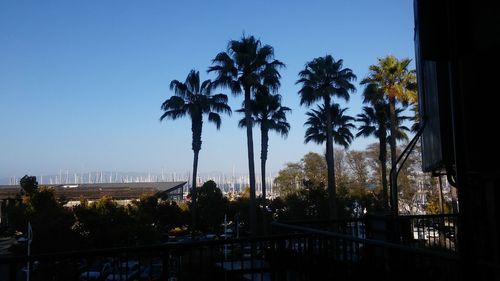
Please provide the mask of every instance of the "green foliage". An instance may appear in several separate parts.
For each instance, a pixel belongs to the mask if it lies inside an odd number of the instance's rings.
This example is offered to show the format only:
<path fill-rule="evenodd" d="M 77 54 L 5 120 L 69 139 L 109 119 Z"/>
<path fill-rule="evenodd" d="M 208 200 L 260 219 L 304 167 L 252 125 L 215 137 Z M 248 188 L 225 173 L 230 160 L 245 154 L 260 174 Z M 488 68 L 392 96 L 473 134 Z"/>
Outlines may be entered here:
<path fill-rule="evenodd" d="M 155 222 L 157 230 L 162 233 L 166 233 L 177 227 L 182 227 L 189 224 L 190 215 L 188 207 L 186 203 L 182 203 L 178 204 L 174 201 L 163 201 L 158 204 L 158 215 L 157 219 L 159 219 Z"/>
<path fill-rule="evenodd" d="M 31 195 L 29 219 L 31 223 L 34 235 L 33 242 L 33 252 L 54 252 L 74 249 L 75 245 L 79 245 L 80 239 L 71 229 L 75 222 L 75 219 L 71 211 L 61 205 L 55 197 L 53 189 L 47 188 L 41 188 L 36 192 Z"/>
<path fill-rule="evenodd" d="M 240 231 L 244 232 L 248 231 L 249 221 L 250 223 L 249 216 L 250 200 L 249 196 L 241 196 L 232 201 L 229 202 L 228 209 L 228 218 L 243 225 L 243 227 Z"/>
<path fill-rule="evenodd" d="M 316 186 L 326 186 L 327 182 L 327 167 L 325 157 L 317 153 L 310 152 L 303 156 L 301 161 L 303 168 L 303 176 L 311 185 Z"/>
<path fill-rule="evenodd" d="M 198 228 L 203 231 L 210 231 L 212 232 L 220 230 L 220 226 L 224 220 L 224 216 L 228 210 L 228 201 L 222 194 L 221 190 L 217 186 L 216 182 L 209 180 L 203 184 L 200 188 L 197 188 L 198 208 Z"/>
<path fill-rule="evenodd" d="M 134 244 L 135 232 L 134 220 L 128 213 L 126 208 L 117 204 L 111 197 L 105 197 L 86 206 L 80 205 L 73 208 L 77 223 L 74 228 L 75 232 L 83 237 L 88 247 L 97 248 L 104 248 Z"/>
<path fill-rule="evenodd" d="M 302 163 L 287 163 L 285 168 L 279 171 L 277 176 L 274 180 L 275 187 L 275 191 L 283 197 L 293 192 L 298 189 L 302 186 L 302 180 L 304 179 L 304 175 Z"/>
<path fill-rule="evenodd" d="M 284 199 L 278 198 L 274 200 L 270 205 L 272 210 L 277 214 L 277 218 L 281 220 L 292 220 L 315 219 L 324 219 L 328 218 L 328 195 L 324 186 L 315 186 L 309 183 L 306 183 L 306 188 L 301 189 L 296 192 L 287 194 Z"/>
<path fill-rule="evenodd" d="M 286 167 L 280 171 L 275 179 L 275 185 L 280 191 L 280 199 L 272 201 L 271 206 L 278 204 L 275 208 L 281 217 L 300 219 L 322 217 L 325 213 L 323 208 L 328 205 L 323 205 L 328 198 L 325 188 L 327 170 L 325 158 L 319 154 L 310 152 L 298 163 L 288 163 Z M 363 151 L 350 151 L 346 153 L 342 150 L 335 150 L 335 166 L 339 214 L 339 218 L 361 217 L 365 210 L 370 213 L 381 213 L 380 187 L 374 189 L 373 182 L 377 182 L 377 173 L 371 173 L 371 162 L 378 163 L 376 152 L 370 154 Z"/>
<path fill-rule="evenodd" d="M 21 232 L 26 233 L 29 219 L 28 218 L 28 210 L 29 206 L 23 202 L 20 198 L 16 199 L 7 199 L 8 203 L 6 206 L 5 212 L 7 216 L 7 220 L 10 228 L 21 231 Z"/>
<path fill-rule="evenodd" d="M 22 189 L 21 194 L 30 196 L 36 192 L 38 188 L 38 183 L 35 176 L 31 176 L 25 175 L 20 180 L 20 182 L 19 182 Z"/>
<path fill-rule="evenodd" d="M 386 95 L 390 98 L 394 98 L 402 102 L 408 103 L 412 103 L 416 101 L 416 74 L 415 70 L 409 70 L 408 68 L 411 61 L 410 59 L 406 58 L 399 60 L 394 55 L 390 55 L 378 59 L 378 63 L 369 67 L 370 72 L 367 78 L 362 80 L 361 84 L 368 84 L 372 83 L 377 85 L 382 91 Z"/>
<path fill-rule="evenodd" d="M 55 197 L 53 189 L 44 187 L 39 188 L 35 176 L 26 176 L 22 178 L 20 183 L 23 189 L 20 193 L 24 196 L 10 202 L 7 212 L 10 226 L 27 234 L 27 223 L 31 223 L 33 234 L 33 241 L 31 247 L 33 253 L 41 253 L 71 250 L 79 247 L 80 241 L 78 236 L 72 231 L 72 227 L 75 223 L 75 219 L 71 211 L 61 205 Z"/>
<path fill-rule="evenodd" d="M 189 217 L 186 210 L 183 211 L 175 202 L 169 201 L 161 201 L 156 196 L 144 195 L 138 200 L 133 201 L 131 205 L 125 206 L 118 205 L 111 197 L 104 197 L 97 201 L 89 204 L 85 202 L 72 208 L 77 221 L 73 229 L 77 233 L 83 238 L 88 247 L 96 248 L 156 243 L 160 242 L 161 235 L 167 233 L 172 229 L 187 224 Z"/>

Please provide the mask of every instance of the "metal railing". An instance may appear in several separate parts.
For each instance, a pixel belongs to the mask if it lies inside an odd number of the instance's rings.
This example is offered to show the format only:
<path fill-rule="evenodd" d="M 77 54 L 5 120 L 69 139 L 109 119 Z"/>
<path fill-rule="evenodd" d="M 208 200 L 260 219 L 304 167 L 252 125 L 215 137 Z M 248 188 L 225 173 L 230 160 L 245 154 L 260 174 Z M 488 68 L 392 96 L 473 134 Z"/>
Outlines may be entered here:
<path fill-rule="evenodd" d="M 378 240 L 373 236 L 372 227 L 368 221 L 356 220 L 336 223 L 341 232 L 337 233 L 327 229 L 328 225 L 324 222 L 310 222 L 307 226 L 272 222 L 273 233 L 280 233 L 273 236 L 224 240 L 191 241 L 148 246 L 94 250 L 26 256 L 0 256 L 0 281 L 17 281 L 26 280 L 28 261 L 31 269 L 30 281 L 87 280 L 166 280 L 170 281 L 195 280 L 366 280 L 375 278 L 377 280 L 457 280 L 457 254 L 452 251 L 437 251 L 426 241 L 423 247 L 403 243 L 402 235 L 396 235 L 399 241 Z M 416 227 L 416 235 L 431 233 L 430 227 L 443 236 L 451 225 L 456 226 L 455 217 L 417 216 L 401 217 L 397 225 Z M 323 225 L 325 229 L 320 229 L 317 225 Z"/>
<path fill-rule="evenodd" d="M 190 280 L 290 280 L 291 276 L 297 276 L 298 272 L 307 271 L 306 264 L 297 263 L 304 250 L 308 238 L 308 234 L 289 234 L 255 238 L 207 241 L 192 241 L 149 246 L 84 251 L 23 256 L 0 257 L 0 281 L 17 281 L 26 280 L 26 274 L 27 262 L 31 264 L 30 281 L 60 280 L 105 280 L 110 281 L 121 280 L 167 280 L 171 281 Z"/>
<path fill-rule="evenodd" d="M 444 215 L 426 215 L 400 216 L 395 219 L 398 225 L 401 234 L 399 238 L 400 243 L 419 248 L 423 248 L 453 251 L 457 252 L 457 241 L 458 219 L 458 215 L 454 214 L 448 214 Z"/>
<path fill-rule="evenodd" d="M 399 216 L 395 218 L 388 216 L 367 216 L 363 218 L 359 218 L 343 220 L 307 220 L 279 221 L 282 223 L 298 226 L 308 227 L 313 229 L 347 234 L 359 238 L 368 238 L 376 240 L 385 241 L 417 248 L 453 251 L 457 251 L 457 239 L 458 215 L 454 214 L 446 214 L 444 215 L 415 215 Z"/>
<path fill-rule="evenodd" d="M 308 234 L 307 241 L 302 248 L 301 255 L 297 256 L 296 262 L 303 265 L 307 265 L 308 270 L 304 274 L 304 278 L 299 280 L 425 280 L 458 280 L 458 256 L 454 253 L 415 248 L 404 245 L 369 239 L 364 239 L 341 233 L 337 233 L 300 226 L 274 222 L 272 226 L 279 231 Z"/>

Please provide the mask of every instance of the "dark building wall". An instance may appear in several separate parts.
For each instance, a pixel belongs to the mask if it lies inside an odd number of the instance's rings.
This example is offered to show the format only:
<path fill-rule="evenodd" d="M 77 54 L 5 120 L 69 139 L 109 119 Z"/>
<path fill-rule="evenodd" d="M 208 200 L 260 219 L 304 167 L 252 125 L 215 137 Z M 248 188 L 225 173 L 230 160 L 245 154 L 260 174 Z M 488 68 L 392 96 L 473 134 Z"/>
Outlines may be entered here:
<path fill-rule="evenodd" d="M 451 149 L 446 168 L 448 175 L 456 182 L 460 205 L 459 251 L 461 258 L 461 276 L 465 279 L 470 278 L 474 280 L 500 280 L 500 142 L 496 136 L 496 128 L 500 128 L 500 105 L 495 101 L 499 91 L 496 83 L 498 76 L 500 41 L 500 14 L 495 1 L 443 1 L 415 0 L 416 22 L 425 21 L 433 23 L 424 28 L 416 31 L 420 33 L 417 39 L 417 63 L 434 62 L 439 64 L 443 73 L 433 77 L 447 89 L 434 93 L 437 100 L 449 100 L 449 107 L 438 107 L 438 116 L 444 116 L 450 120 L 449 128 L 440 128 L 435 132 L 445 137 L 441 145 Z M 423 75 L 419 75 L 419 85 L 424 85 L 430 79 Z"/>

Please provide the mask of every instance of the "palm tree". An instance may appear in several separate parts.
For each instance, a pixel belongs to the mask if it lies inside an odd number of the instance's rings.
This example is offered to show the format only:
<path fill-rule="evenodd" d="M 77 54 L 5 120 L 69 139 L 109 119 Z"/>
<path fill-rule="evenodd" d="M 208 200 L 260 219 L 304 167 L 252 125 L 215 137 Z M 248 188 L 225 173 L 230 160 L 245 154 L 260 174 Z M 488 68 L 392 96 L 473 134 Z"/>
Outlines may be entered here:
<path fill-rule="evenodd" d="M 265 178 L 266 172 L 266 164 L 268 152 L 269 131 L 271 130 L 277 132 L 283 137 L 287 137 L 291 125 L 287 122 L 286 113 L 291 111 L 291 109 L 281 105 L 281 96 L 278 94 L 272 95 L 266 89 L 262 87 L 263 88 L 258 90 L 255 96 L 255 99 L 251 101 L 252 120 L 252 124 L 259 124 L 261 132 L 261 166 L 262 188 L 262 198 L 266 200 L 266 182 Z M 245 117 L 239 121 L 239 127 L 246 127 Z M 236 111 L 239 112 L 244 112 L 244 108 Z"/>
<path fill-rule="evenodd" d="M 363 109 L 363 113 L 357 115 L 356 121 L 363 123 L 358 128 L 358 132 L 355 137 L 363 136 L 366 137 L 373 136 L 377 137 L 379 141 L 379 159 L 381 166 L 382 195 L 382 197 L 384 210 L 388 210 L 388 194 L 387 171 L 387 121 L 385 109 L 381 106 L 367 107 L 366 105 Z"/>
<path fill-rule="evenodd" d="M 331 140 L 347 149 L 354 137 L 351 131 L 356 128 L 352 121 L 356 120 L 352 117 L 344 114 L 347 108 L 343 109 L 340 108 L 339 104 L 333 104 L 329 106 L 328 105 L 329 111 L 325 110 L 325 106 L 318 105 L 318 110 L 312 109 L 305 114 L 309 117 L 308 118 L 304 125 L 308 127 L 305 134 L 305 143 L 312 141 L 318 144 L 322 144 L 328 141 L 328 132 L 331 132 Z M 329 196 L 330 204 L 333 204 L 330 210 L 331 214 L 333 210 L 333 219 L 337 219 L 338 209 L 336 203 L 336 191 L 335 188 Z M 330 200 L 333 194 L 334 200 Z M 330 183 L 330 179 L 328 177 L 328 183 Z"/>
<path fill-rule="evenodd" d="M 390 55 L 378 60 L 378 64 L 369 66 L 370 71 L 368 77 L 362 80 L 361 84 L 367 84 L 372 83 L 377 85 L 387 98 L 389 102 L 389 126 L 391 134 L 394 135 L 396 130 L 396 102 L 401 102 L 405 104 L 416 100 L 416 78 L 415 71 L 408 69 L 411 60 L 406 58 L 399 61 L 395 56 Z M 392 212 L 395 216 L 398 210 L 397 203 L 397 187 L 393 186 L 395 179 L 391 177 L 391 204 Z M 396 146 L 396 138 L 391 138 L 389 143 L 391 154 L 391 169 L 395 170 L 397 165 Z M 395 176 L 396 172 L 391 174 Z"/>
<path fill-rule="evenodd" d="M 256 234 L 256 207 L 255 184 L 255 174 L 252 129 L 252 116 L 251 105 L 252 95 L 259 87 L 263 86 L 268 88 L 270 92 L 276 92 L 280 85 L 280 80 L 281 76 L 278 70 L 285 65 L 281 62 L 274 59 L 274 51 L 273 47 L 266 45 L 262 46 L 261 42 L 252 36 L 247 37 L 244 35 L 239 41 L 235 40 L 231 40 L 228 44 L 226 52 L 222 52 L 216 55 L 212 62 L 214 65 L 208 68 L 208 72 L 215 72 L 217 75 L 213 85 L 229 88 L 235 96 L 244 93 L 244 103 L 249 170 L 250 190 L 250 224 L 252 236 Z"/>
<path fill-rule="evenodd" d="M 188 115 L 191 119 L 192 141 L 192 149 L 194 153 L 193 165 L 192 186 L 190 193 L 192 197 L 193 230 L 196 226 L 196 207 L 197 203 L 196 196 L 196 189 L 198 161 L 198 157 L 202 142 L 201 139 L 203 123 L 203 115 L 208 115 L 208 121 L 214 123 L 217 129 L 220 129 L 221 123 L 221 116 L 217 113 L 224 113 L 231 114 L 231 108 L 227 105 L 228 99 L 227 95 L 221 94 L 211 95 L 213 87 L 211 80 L 205 80 L 200 84 L 199 71 L 191 70 L 184 83 L 177 80 L 172 80 L 170 84 L 170 90 L 174 90 L 174 95 L 162 103 L 161 108 L 164 112 L 159 121 L 166 119 L 170 119 L 174 120 Z"/>
<path fill-rule="evenodd" d="M 343 60 L 335 61 L 331 55 L 326 56 L 316 58 L 306 64 L 305 69 L 298 73 L 300 78 L 295 84 L 302 84 L 302 88 L 298 92 L 301 98 L 300 104 L 310 106 L 318 101 L 323 101 L 323 107 L 325 112 L 330 112 L 332 97 L 339 97 L 348 101 L 349 97 L 349 92 L 355 91 L 355 86 L 350 82 L 357 79 L 350 68 L 342 68 Z M 336 189 L 334 165 L 333 144 L 333 138 L 331 126 L 327 126 L 325 134 L 326 148 L 326 159 L 328 167 L 328 185 L 330 212 L 330 219 L 337 219 Z M 332 114 L 325 114 L 326 124 L 332 124 Z"/>
<path fill-rule="evenodd" d="M 357 115 L 356 121 L 363 123 L 358 128 L 358 132 L 355 137 L 363 136 L 366 137 L 373 136 L 377 137 L 379 141 L 379 159 L 381 166 L 382 196 L 384 209 L 388 210 L 388 199 L 387 166 L 387 143 L 391 137 L 388 133 L 389 123 L 388 119 L 389 105 L 382 102 L 380 103 L 375 103 L 370 106 L 363 107 L 363 113 Z M 410 117 L 400 115 L 404 109 L 398 108 L 396 111 L 397 128 L 396 129 L 396 139 L 407 139 L 406 131 L 409 129 L 401 124 Z"/>

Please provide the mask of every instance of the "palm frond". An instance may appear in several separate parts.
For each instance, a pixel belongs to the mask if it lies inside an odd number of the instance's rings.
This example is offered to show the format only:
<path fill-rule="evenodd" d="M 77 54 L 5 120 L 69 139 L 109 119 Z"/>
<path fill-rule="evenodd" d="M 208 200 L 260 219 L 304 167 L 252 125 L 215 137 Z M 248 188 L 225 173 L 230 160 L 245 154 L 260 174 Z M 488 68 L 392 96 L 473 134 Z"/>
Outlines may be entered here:
<path fill-rule="evenodd" d="M 165 119 L 170 119 L 174 120 L 178 118 L 180 118 L 186 115 L 187 113 L 187 111 L 182 109 L 177 109 L 175 110 L 168 110 L 164 112 L 165 113 L 161 115 L 160 120 L 161 121 L 163 121 Z"/>
<path fill-rule="evenodd" d="M 185 102 L 183 98 L 177 96 L 173 96 L 171 97 L 162 103 L 161 108 L 162 110 L 167 111 L 165 110 L 175 109 L 179 110 L 183 108 L 185 106 Z"/>
<path fill-rule="evenodd" d="M 220 129 L 221 123 L 221 118 L 219 114 L 212 112 L 210 112 L 208 116 L 209 123 L 210 122 L 211 122 L 215 124 L 217 129 Z"/>

